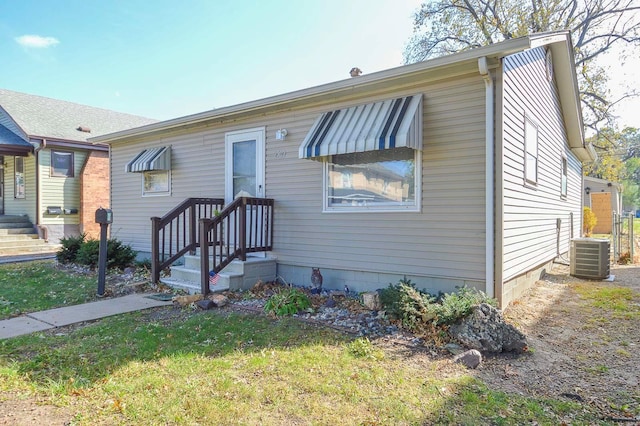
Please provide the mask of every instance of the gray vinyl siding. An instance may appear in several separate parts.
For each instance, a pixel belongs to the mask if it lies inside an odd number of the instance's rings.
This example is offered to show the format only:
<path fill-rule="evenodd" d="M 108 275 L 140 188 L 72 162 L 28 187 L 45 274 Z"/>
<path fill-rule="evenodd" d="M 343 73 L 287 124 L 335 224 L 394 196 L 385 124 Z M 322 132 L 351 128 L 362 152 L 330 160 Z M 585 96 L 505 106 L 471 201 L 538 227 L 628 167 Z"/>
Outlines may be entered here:
<path fill-rule="evenodd" d="M 265 196 L 275 199 L 274 252 L 279 264 L 359 271 L 390 273 L 471 281 L 484 288 L 485 270 L 485 223 L 484 219 L 485 135 L 484 83 L 478 74 L 474 73 L 446 81 L 418 84 L 395 91 L 390 90 L 360 98 L 338 99 L 331 105 L 300 107 L 231 123 L 218 123 L 159 138 L 121 141 L 112 144 L 111 154 L 113 226 L 111 234 L 143 252 L 150 252 L 150 216 L 161 216 L 187 197 L 224 197 L 224 141 L 226 132 L 266 126 Z M 422 211 L 418 213 L 401 212 L 323 213 L 323 164 L 318 161 L 298 159 L 298 148 L 318 115 L 329 110 L 417 93 L 423 93 Z M 168 145 L 172 146 L 171 196 L 142 197 L 140 173 L 124 173 L 126 163 L 143 149 Z M 289 132 L 285 140 L 275 140 L 275 131 L 284 127 Z"/>
<path fill-rule="evenodd" d="M 5 215 L 27 215 L 32 223 L 36 224 L 36 209 L 35 158 L 32 154 L 24 158 L 25 182 L 25 198 L 17 199 L 14 197 L 15 193 L 14 156 L 5 156 L 5 161 L 6 167 L 4 171 L 4 191 Z"/>
<path fill-rule="evenodd" d="M 581 210 L 581 164 L 569 149 L 555 82 L 547 80 L 545 65 L 545 48 L 537 48 L 507 57 L 503 61 L 504 72 L 503 97 L 503 221 L 504 225 L 503 240 L 503 280 L 506 281 L 555 258 L 557 252 L 566 253 L 569 248 L 571 234 L 570 213 L 573 213 L 574 237 L 580 236 Z M 536 186 L 525 182 L 525 117 L 529 117 L 538 127 L 538 181 Z M 568 177 L 567 198 L 561 197 L 561 168 L 563 155 L 568 159 Z M 561 219 L 560 243 L 558 248 L 556 228 L 557 219 Z"/>
<path fill-rule="evenodd" d="M 65 177 L 51 176 L 50 170 L 51 158 L 51 149 L 44 149 L 38 153 L 40 182 L 42 224 L 72 225 L 79 224 L 79 214 L 64 215 L 50 215 L 46 213 L 47 206 L 58 206 L 64 209 L 69 209 L 74 208 L 80 210 L 80 173 L 87 156 L 87 151 L 77 151 L 61 149 L 53 149 L 57 151 L 70 152 L 74 152 L 74 177 Z"/>

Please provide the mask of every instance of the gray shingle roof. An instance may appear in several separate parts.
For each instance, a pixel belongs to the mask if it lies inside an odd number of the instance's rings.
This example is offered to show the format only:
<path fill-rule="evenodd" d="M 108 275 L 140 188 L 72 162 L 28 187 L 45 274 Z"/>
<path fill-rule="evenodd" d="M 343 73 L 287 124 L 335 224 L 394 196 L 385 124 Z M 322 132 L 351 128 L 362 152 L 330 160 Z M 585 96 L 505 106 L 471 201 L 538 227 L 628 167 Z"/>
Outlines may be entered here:
<path fill-rule="evenodd" d="M 16 92 L 0 88 L 0 105 L 29 136 L 35 136 L 75 141 L 86 142 L 88 138 L 128 129 L 157 122 L 157 120 L 74 103 L 45 97 Z M 90 133 L 77 130 L 79 126 L 91 129 Z"/>

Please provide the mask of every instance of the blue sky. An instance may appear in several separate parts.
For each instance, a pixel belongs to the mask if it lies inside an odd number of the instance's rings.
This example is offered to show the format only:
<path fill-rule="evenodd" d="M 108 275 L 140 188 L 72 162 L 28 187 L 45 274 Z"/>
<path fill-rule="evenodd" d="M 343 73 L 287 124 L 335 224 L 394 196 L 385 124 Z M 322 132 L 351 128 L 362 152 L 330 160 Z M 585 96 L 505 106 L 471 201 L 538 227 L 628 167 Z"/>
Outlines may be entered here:
<path fill-rule="evenodd" d="M 5 0 L 0 6 L 0 87 L 65 100 L 161 119 L 168 119 L 348 78 L 351 67 L 356 66 L 369 73 L 401 65 L 403 48 L 412 34 L 412 16 L 421 0 L 266 0 L 253 2 L 236 0 L 102 0 L 61 0 L 57 1 Z M 637 67 L 628 67 L 634 70 L 629 79 L 637 81 Z M 640 111 L 640 103 L 636 102 L 632 108 Z"/>
<path fill-rule="evenodd" d="M 265 97 L 347 78 L 352 67 L 357 66 L 367 73 L 402 65 L 402 50 L 412 32 L 412 14 L 419 5 L 419 0 L 304 0 L 292 1 L 276 0 L 249 2 L 219 0 L 199 1 L 132 0 L 126 1 L 20 1 L 4 1 L 0 9 L 0 49 L 3 59 L 0 69 L 0 87 L 162 119 L 170 118 Z M 39 35 L 41 39 L 23 40 L 23 46 L 15 39 L 24 35 Z"/>

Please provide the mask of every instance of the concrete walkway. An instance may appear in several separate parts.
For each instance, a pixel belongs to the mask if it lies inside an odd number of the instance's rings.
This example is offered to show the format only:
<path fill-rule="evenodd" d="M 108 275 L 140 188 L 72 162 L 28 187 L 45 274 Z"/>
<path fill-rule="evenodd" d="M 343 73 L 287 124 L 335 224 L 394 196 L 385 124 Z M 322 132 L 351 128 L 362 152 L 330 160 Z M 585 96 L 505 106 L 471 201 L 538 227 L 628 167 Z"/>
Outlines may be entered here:
<path fill-rule="evenodd" d="M 144 294 L 140 293 L 93 302 L 26 314 L 22 316 L 0 321 L 0 339 L 8 338 L 69 325 L 86 321 L 90 321 L 110 316 L 157 307 L 171 305 L 172 301 L 162 301 L 149 298 L 150 294 Z"/>

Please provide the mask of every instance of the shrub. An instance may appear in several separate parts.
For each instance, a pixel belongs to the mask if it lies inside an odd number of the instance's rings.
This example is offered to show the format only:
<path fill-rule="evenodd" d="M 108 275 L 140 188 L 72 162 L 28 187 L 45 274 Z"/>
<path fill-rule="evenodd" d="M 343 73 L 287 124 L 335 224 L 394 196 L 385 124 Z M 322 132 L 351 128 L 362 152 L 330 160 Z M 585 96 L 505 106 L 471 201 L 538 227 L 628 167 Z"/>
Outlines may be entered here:
<path fill-rule="evenodd" d="M 457 292 L 446 294 L 442 297 L 437 309 L 437 323 L 443 325 L 452 324 L 469 315 L 472 311 L 473 307 L 483 303 L 487 303 L 493 306 L 497 306 L 497 300 L 489 298 L 482 292 L 476 289 L 467 287 L 462 287 Z"/>
<path fill-rule="evenodd" d="M 435 326 L 443 326 L 450 325 L 471 313 L 473 307 L 486 302 L 496 307 L 497 303 L 494 299 L 488 298 L 485 294 L 475 289 L 463 287 L 457 292 L 443 295 L 438 302 L 435 297 L 417 289 L 413 283 L 405 277 L 396 284 L 389 284 L 389 287 L 380 291 L 380 300 L 389 315 L 400 321 L 403 327 L 413 332 L 428 331 L 433 331 Z"/>
<path fill-rule="evenodd" d="M 123 269 L 133 263 L 136 257 L 136 251 L 129 246 L 116 239 L 111 239 L 107 241 L 107 268 L 116 268 Z M 78 252 L 77 257 L 78 263 L 92 267 L 97 267 L 99 258 L 99 240 L 91 240 L 84 241 Z"/>
<path fill-rule="evenodd" d="M 401 280 L 396 285 L 390 284 L 388 288 L 381 290 L 380 295 L 381 302 L 389 314 L 390 314 L 401 322 L 402 326 L 412 331 L 418 331 L 425 325 L 436 317 L 437 314 L 433 297 L 416 289 L 414 284 L 406 277 Z"/>
<path fill-rule="evenodd" d="M 149 270 L 151 270 L 152 264 L 151 259 L 147 258 L 137 261 L 135 261 L 135 266 L 138 268 Z"/>
<path fill-rule="evenodd" d="M 311 302 L 308 296 L 300 290 L 295 288 L 284 288 L 270 297 L 265 304 L 264 309 L 267 313 L 273 312 L 274 314 L 279 316 L 286 315 L 292 315 L 307 309 L 311 306 Z"/>
<path fill-rule="evenodd" d="M 85 235 L 83 232 L 81 235 L 75 236 L 64 237 L 59 241 L 62 246 L 56 254 L 56 258 L 59 262 L 64 264 L 76 262 L 77 254 L 82 245 L 85 241 Z"/>
<path fill-rule="evenodd" d="M 589 207 L 583 207 L 583 225 L 584 233 L 586 237 L 591 237 L 593 229 L 597 223 L 597 218 L 595 214 Z"/>

